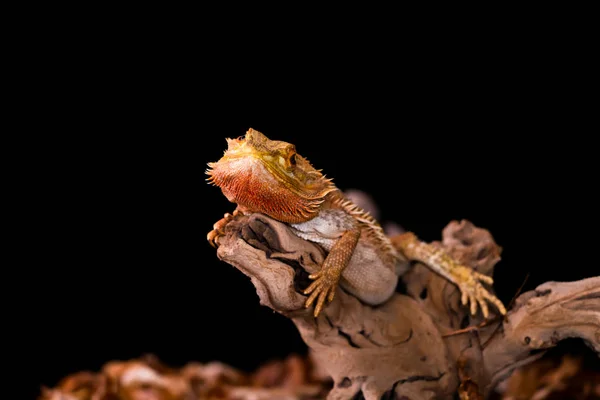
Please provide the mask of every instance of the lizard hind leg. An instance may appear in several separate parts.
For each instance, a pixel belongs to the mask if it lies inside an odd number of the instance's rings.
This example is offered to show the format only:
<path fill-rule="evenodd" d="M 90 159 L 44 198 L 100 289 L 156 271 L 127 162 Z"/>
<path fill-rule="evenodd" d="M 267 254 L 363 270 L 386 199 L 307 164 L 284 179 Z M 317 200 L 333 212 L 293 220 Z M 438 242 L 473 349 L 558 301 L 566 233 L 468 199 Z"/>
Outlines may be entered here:
<path fill-rule="evenodd" d="M 492 286 L 494 280 L 486 275 L 480 273 L 467 266 L 461 265 L 441 249 L 419 240 L 413 232 L 407 232 L 394 238 L 393 243 L 395 247 L 405 255 L 409 259 L 421 262 L 435 272 L 444 277 L 456 285 L 459 289 L 461 293 L 461 303 L 466 306 L 470 302 L 470 311 L 472 315 L 476 314 L 478 306 L 481 308 L 483 316 L 487 319 L 489 315 L 488 302 L 492 303 L 499 311 L 502 315 L 506 315 L 506 310 L 503 304 L 497 297 L 490 293 L 482 286 L 482 282 Z"/>

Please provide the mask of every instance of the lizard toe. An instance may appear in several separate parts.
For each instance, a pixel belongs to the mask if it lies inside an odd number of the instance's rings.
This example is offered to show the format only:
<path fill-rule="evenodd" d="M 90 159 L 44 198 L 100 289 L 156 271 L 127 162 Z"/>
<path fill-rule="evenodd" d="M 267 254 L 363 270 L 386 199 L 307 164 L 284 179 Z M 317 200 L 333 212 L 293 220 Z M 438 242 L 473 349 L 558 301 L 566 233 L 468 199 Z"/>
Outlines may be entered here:
<path fill-rule="evenodd" d="M 222 235 L 219 231 L 215 230 L 211 230 L 207 235 L 207 239 L 210 245 L 215 248 L 218 248 L 219 244 L 218 245 L 218 240 Z"/>

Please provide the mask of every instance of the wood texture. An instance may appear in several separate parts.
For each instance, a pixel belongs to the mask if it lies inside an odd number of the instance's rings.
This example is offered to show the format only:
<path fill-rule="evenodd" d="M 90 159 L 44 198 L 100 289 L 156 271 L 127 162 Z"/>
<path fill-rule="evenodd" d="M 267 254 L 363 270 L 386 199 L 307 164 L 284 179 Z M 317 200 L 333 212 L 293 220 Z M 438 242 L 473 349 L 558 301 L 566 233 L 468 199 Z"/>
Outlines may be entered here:
<path fill-rule="evenodd" d="M 471 317 L 467 307 L 461 306 L 459 291 L 454 285 L 418 263 L 404 276 L 396 294 L 386 303 L 377 307 L 365 305 L 341 288 L 317 319 L 312 316 L 312 309 L 304 309 L 305 296 L 300 292 L 309 285 L 308 274 L 317 271 L 325 256 L 321 248 L 294 235 L 286 225 L 260 214 L 239 216 L 225 225 L 225 235 L 219 239 L 218 257 L 247 275 L 256 289 L 261 304 L 292 320 L 322 369 L 333 379 L 334 385 L 327 399 L 452 399 L 459 393 L 462 398 L 476 399 L 486 397 L 496 384 L 516 368 L 542 356 L 544 351 L 566 338 L 581 338 L 595 353 L 600 353 L 600 276 L 574 282 L 549 282 L 520 295 L 504 320 L 498 318 L 481 326 L 481 316 Z M 441 241 L 434 244 L 442 247 L 460 261 L 490 276 L 500 257 L 500 250 L 487 230 L 476 227 L 468 221 L 453 221 L 443 230 Z"/>

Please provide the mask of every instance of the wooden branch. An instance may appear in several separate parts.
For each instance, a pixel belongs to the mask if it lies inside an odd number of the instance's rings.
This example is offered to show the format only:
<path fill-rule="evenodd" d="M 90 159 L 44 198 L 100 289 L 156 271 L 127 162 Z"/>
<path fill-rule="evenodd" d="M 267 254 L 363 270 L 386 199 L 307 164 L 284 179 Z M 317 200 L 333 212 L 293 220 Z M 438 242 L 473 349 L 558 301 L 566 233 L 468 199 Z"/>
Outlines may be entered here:
<path fill-rule="evenodd" d="M 553 347 L 564 338 L 579 338 L 600 355 L 600 276 L 574 282 L 548 282 L 539 286 L 535 290 L 527 292 L 520 296 L 503 327 L 503 333 L 492 338 L 483 351 L 483 355 L 486 361 L 485 368 L 488 379 L 487 389 L 488 391 L 515 368 L 515 362 L 527 363 L 541 356 L 543 350 Z"/>
<path fill-rule="evenodd" d="M 600 277 L 569 283 L 551 282 L 520 296 L 503 322 L 500 318 L 480 328 L 459 330 L 480 325 L 484 320 L 469 315 L 467 307 L 460 305 L 460 296 L 456 287 L 421 264 L 416 264 L 402 279 L 404 286 L 386 303 L 377 307 L 368 306 L 340 288 L 335 298 L 315 320 L 311 309 L 303 308 L 306 297 L 300 292 L 309 285 L 308 274 L 317 271 L 325 255 L 321 248 L 294 235 L 286 225 L 259 214 L 237 217 L 225 226 L 225 235 L 219 239 L 218 257 L 237 268 L 251 279 L 261 303 L 293 321 L 322 368 L 330 375 L 335 384 L 327 399 L 351 399 L 360 394 L 366 399 L 395 398 L 424 399 L 452 399 L 457 391 L 471 399 L 485 397 L 502 378 L 519 365 L 533 361 L 545 349 L 552 347 L 565 338 L 582 338 L 595 352 L 600 352 Z M 443 241 L 434 244 L 442 247 L 460 261 L 490 275 L 500 258 L 500 251 L 489 232 L 465 221 L 451 223 L 443 230 Z"/>

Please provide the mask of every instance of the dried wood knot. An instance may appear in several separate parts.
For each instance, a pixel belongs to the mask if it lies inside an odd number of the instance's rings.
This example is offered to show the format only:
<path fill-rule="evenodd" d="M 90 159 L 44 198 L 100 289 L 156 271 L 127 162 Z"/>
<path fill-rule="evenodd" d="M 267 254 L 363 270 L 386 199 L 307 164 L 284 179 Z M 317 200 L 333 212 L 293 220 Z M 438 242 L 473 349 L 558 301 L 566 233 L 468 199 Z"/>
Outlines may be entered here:
<path fill-rule="evenodd" d="M 536 296 L 538 297 L 542 297 L 547 295 L 551 293 L 552 291 L 551 289 L 548 289 L 544 290 L 536 291 Z"/>
<path fill-rule="evenodd" d="M 345 377 L 336 385 L 341 388 L 346 388 L 351 386 L 352 385 L 352 381 L 347 377 Z"/>

